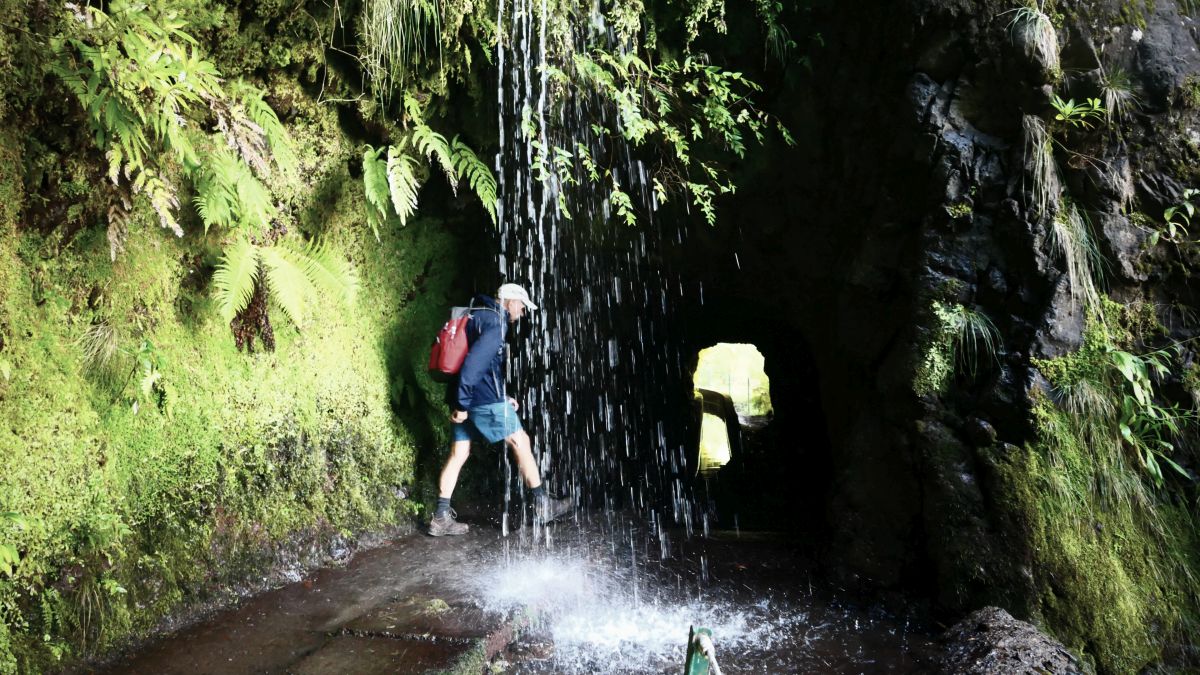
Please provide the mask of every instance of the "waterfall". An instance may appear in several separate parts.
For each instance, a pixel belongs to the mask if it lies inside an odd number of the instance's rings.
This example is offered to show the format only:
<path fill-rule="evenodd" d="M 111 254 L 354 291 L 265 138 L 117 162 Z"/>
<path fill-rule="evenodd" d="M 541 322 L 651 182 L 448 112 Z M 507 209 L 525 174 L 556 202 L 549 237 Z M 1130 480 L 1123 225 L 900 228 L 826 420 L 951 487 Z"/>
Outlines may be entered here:
<path fill-rule="evenodd" d="M 677 404 L 663 385 L 691 378 L 675 345 L 674 299 L 688 290 L 660 264 L 663 247 L 684 240 L 683 224 L 662 218 L 646 165 L 618 135 L 599 134 L 593 124 L 614 127 L 619 118 L 613 106 L 599 96 L 552 80 L 551 72 L 570 72 L 570 53 L 585 53 L 595 45 L 616 52 L 628 49 L 607 26 L 598 6 L 591 6 L 586 22 L 575 21 L 565 46 L 548 36 L 547 0 L 499 0 L 497 23 L 499 150 L 495 160 L 500 199 L 498 214 L 501 277 L 527 286 L 542 309 L 527 315 L 531 329 L 510 356 L 510 378 L 528 406 L 522 412 L 552 489 L 573 495 L 581 505 L 606 509 L 631 508 L 646 515 L 654 526 L 672 521 L 692 529 L 694 508 L 681 477 L 685 464 L 683 434 L 672 432 L 668 410 Z M 637 208 L 639 223 L 632 227 L 616 218 L 608 187 L 591 181 L 579 160 L 580 149 L 607 170 Z M 520 493 L 512 481 L 506 494 Z"/>

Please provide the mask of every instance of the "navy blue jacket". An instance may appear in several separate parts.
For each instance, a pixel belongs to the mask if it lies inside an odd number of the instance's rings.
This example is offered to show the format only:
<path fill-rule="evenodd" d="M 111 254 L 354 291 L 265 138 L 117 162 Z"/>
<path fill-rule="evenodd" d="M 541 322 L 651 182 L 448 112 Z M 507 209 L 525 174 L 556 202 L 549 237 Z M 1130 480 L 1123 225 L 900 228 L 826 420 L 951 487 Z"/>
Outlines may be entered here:
<path fill-rule="evenodd" d="M 456 389 L 451 385 L 452 396 L 451 407 L 457 410 L 463 410 L 504 401 L 506 366 L 504 347 L 507 325 L 507 313 L 497 301 L 482 294 L 475 297 L 472 304 L 476 308 L 472 313 L 466 329 L 469 349 L 461 369 Z"/>

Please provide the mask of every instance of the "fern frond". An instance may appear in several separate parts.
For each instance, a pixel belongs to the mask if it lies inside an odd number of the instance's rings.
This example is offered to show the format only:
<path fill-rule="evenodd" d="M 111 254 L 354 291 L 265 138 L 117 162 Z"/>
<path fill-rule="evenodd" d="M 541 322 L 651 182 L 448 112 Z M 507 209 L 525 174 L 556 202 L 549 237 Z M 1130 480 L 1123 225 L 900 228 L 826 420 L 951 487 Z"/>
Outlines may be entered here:
<path fill-rule="evenodd" d="M 128 234 L 128 226 L 131 214 L 132 205 L 126 192 L 121 191 L 116 199 L 111 202 L 107 212 L 108 225 L 107 230 L 107 237 L 110 247 L 110 259 L 114 261 L 119 253 L 124 252 L 124 244 Z"/>
<path fill-rule="evenodd" d="M 338 300 L 353 305 L 358 289 L 358 279 L 350 265 L 342 258 L 324 246 L 317 244 L 312 244 L 303 252 L 294 252 L 303 266 L 305 274 L 315 288 L 328 294 Z"/>
<path fill-rule="evenodd" d="M 194 202 L 206 231 L 211 227 L 233 227 L 237 221 L 238 200 L 237 195 L 237 182 L 239 175 L 236 159 L 227 151 L 220 150 L 211 154 L 208 161 L 198 169 L 196 179 L 196 194 Z"/>
<path fill-rule="evenodd" d="M 402 225 L 406 224 L 408 219 L 416 210 L 420 184 L 416 174 L 417 164 L 413 157 L 401 151 L 395 146 L 391 146 L 388 151 L 387 170 L 387 175 L 392 203 L 400 219 Z"/>
<path fill-rule="evenodd" d="M 454 168 L 460 179 L 464 179 L 479 198 L 494 224 L 497 222 L 497 185 L 496 180 L 489 167 L 479 159 L 467 145 L 455 137 L 452 144 Z"/>
<path fill-rule="evenodd" d="M 239 313 L 249 305 L 260 275 L 259 248 L 245 238 L 239 238 L 233 245 L 225 249 L 222 259 L 213 275 L 213 284 L 216 290 L 216 297 L 222 318 L 228 323 Z"/>
<path fill-rule="evenodd" d="M 377 240 L 379 239 L 379 227 L 387 218 L 390 212 L 390 190 L 387 174 L 387 163 L 379 157 L 387 147 L 376 149 L 368 145 L 363 157 L 363 177 L 365 194 L 368 204 L 367 208 L 368 222 Z"/>
<path fill-rule="evenodd" d="M 294 174 L 297 170 L 297 160 L 291 138 L 286 129 L 271 106 L 264 101 L 265 92 L 243 82 L 239 82 L 237 88 L 241 90 L 241 102 L 250 119 L 261 130 L 270 149 L 272 158 L 278 168 L 285 174 Z"/>
<path fill-rule="evenodd" d="M 240 217 L 240 222 L 245 226 L 258 231 L 265 230 L 270 226 L 270 222 L 277 212 L 270 193 L 264 185 L 243 164 L 241 168 L 241 175 L 237 183 L 237 192 Z"/>
<path fill-rule="evenodd" d="M 453 192 L 456 196 L 459 178 L 454 166 L 451 148 L 445 137 L 423 124 L 416 124 L 412 132 L 412 141 L 415 148 L 432 161 L 436 161 L 450 183 Z"/>
<path fill-rule="evenodd" d="M 314 293 L 313 285 L 305 271 L 304 264 L 299 255 L 284 246 L 273 246 L 259 248 L 263 264 L 264 274 L 270 297 L 288 317 L 298 329 L 303 325 L 305 304 Z"/>
<path fill-rule="evenodd" d="M 134 179 L 132 185 L 134 193 L 146 195 L 159 218 L 160 224 L 163 228 L 171 230 L 177 237 L 183 237 L 183 231 L 175 219 L 174 212 L 179 206 L 179 202 L 175 188 L 151 170 L 143 168 Z"/>
<path fill-rule="evenodd" d="M 229 148 L 237 151 L 238 155 L 261 177 L 269 176 L 268 154 L 265 133 L 261 127 L 248 117 L 244 108 L 240 105 L 216 99 L 211 102 L 217 121 L 217 127 L 224 137 Z"/>

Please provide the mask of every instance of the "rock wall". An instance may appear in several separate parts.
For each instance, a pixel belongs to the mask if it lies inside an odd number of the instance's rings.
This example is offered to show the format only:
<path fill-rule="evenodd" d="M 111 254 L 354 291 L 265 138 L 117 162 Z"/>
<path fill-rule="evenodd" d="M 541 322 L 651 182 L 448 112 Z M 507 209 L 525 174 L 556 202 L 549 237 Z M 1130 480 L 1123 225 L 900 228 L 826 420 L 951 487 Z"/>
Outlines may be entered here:
<path fill-rule="evenodd" d="M 1197 330 L 1188 275 L 1194 247 L 1169 237 L 1162 213 L 1197 183 L 1197 21 L 1174 2 L 1045 3 L 1053 51 L 1024 33 L 1011 4 L 932 1 L 816 8 L 811 70 L 791 68 L 783 76 L 747 62 L 779 97 L 767 107 L 784 111 L 798 146 L 768 148 L 742 166 L 741 189 L 716 229 L 695 234 L 673 263 L 705 292 L 686 312 L 694 348 L 720 341 L 751 341 L 766 354 L 783 453 L 799 453 L 815 476 L 796 476 L 811 490 L 828 491 L 817 509 L 810 498 L 796 499 L 789 517 L 823 521 L 831 567 L 875 586 L 924 588 L 949 617 L 992 603 L 1039 624 L 1103 672 L 1129 672 L 1162 660 L 1194 659 L 1200 553 L 1191 527 L 1196 517 L 1194 426 L 1173 440 L 1170 455 L 1187 475 L 1166 475 L 1160 488 L 1133 445 L 1118 437 L 1118 414 L 1106 417 L 1104 433 L 1088 436 L 1080 428 L 1096 414 L 1071 408 L 1080 397 L 1062 381 L 1108 382 L 1100 407 L 1122 405 L 1120 374 L 1112 380 L 1112 352 L 1143 354 L 1183 341 L 1154 387 L 1161 406 L 1190 409 L 1191 340 Z M 1104 98 L 1102 85 L 1122 78 L 1137 102 L 1084 128 L 1057 118 L 1052 99 Z M 1087 282 L 1062 250 L 1063 221 L 1072 208 L 1085 215 L 1099 257 L 1095 298 L 1081 297 Z M 955 337 L 990 322 L 996 348 L 962 346 Z M 830 444 L 813 442 L 811 394 L 815 388 Z M 1030 126 L 1049 128 L 1050 140 L 1029 145 Z M 1056 172 L 1036 165 L 1047 146 Z M 795 369 L 796 362 L 815 362 L 817 375 Z"/>

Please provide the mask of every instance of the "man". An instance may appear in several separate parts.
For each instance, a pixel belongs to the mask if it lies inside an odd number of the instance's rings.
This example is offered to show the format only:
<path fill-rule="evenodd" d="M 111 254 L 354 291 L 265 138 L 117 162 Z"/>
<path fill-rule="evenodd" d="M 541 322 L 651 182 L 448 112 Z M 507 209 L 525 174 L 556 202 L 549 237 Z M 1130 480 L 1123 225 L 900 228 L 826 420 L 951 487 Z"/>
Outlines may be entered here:
<path fill-rule="evenodd" d="M 533 494 L 536 520 L 546 524 L 570 512 L 571 504 L 568 498 L 552 499 L 547 493 L 531 450 L 531 441 L 517 417 L 518 404 L 514 399 L 506 396 L 504 386 L 506 366 L 504 343 L 507 325 L 520 319 L 526 310 L 537 309 L 526 290 L 517 284 L 504 284 L 499 289 L 495 300 L 484 295 L 476 296 L 466 330 L 469 348 L 456 384 L 451 384 L 448 392 L 453 434 L 451 450 L 440 476 L 437 508 L 429 526 L 431 536 L 462 535 L 468 531 L 468 525 L 456 521 L 450 506 L 450 499 L 460 471 L 468 457 L 472 440 L 495 443 L 503 439 L 513 454 L 524 482 Z"/>

